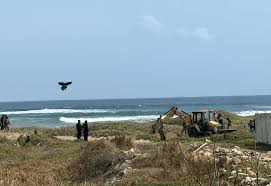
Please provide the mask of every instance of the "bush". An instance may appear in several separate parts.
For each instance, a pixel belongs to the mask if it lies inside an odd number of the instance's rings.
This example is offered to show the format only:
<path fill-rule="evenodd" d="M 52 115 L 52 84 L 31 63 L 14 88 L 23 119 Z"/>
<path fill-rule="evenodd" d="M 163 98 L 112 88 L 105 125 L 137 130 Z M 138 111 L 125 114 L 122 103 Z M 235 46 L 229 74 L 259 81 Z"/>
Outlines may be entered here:
<path fill-rule="evenodd" d="M 133 141 L 132 137 L 125 135 L 121 135 L 122 134 L 115 136 L 115 137 L 112 141 L 115 145 L 121 149 L 125 149 L 128 150 L 132 148 L 133 148 Z"/>
<path fill-rule="evenodd" d="M 93 141 L 89 143 L 83 148 L 82 147 L 81 152 L 79 156 L 71 165 L 69 169 L 70 169 L 70 173 L 73 181 L 75 181 L 79 182 L 88 180 L 93 179 L 98 179 L 99 177 L 104 175 L 118 160 L 118 152 L 115 146 L 111 143 L 105 140 L 96 140 L 98 141 Z"/>

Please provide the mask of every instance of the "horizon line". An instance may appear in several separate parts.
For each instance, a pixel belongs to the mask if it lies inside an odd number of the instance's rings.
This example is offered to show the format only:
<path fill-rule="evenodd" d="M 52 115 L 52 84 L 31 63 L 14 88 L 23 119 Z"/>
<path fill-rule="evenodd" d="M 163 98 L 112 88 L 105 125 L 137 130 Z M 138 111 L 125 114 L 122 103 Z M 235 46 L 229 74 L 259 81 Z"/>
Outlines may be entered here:
<path fill-rule="evenodd" d="M 229 95 L 225 96 L 183 96 L 179 97 L 174 96 L 164 97 L 152 97 L 134 98 L 98 98 L 74 99 L 66 100 L 68 99 L 48 100 L 34 100 L 16 101 L 0 101 L 0 103 L 14 103 L 31 102 L 49 102 L 66 101 L 90 101 L 107 100 L 128 100 L 145 99 L 166 99 L 183 98 L 204 98 L 227 97 L 247 97 L 264 96 L 271 96 L 271 95 Z"/>

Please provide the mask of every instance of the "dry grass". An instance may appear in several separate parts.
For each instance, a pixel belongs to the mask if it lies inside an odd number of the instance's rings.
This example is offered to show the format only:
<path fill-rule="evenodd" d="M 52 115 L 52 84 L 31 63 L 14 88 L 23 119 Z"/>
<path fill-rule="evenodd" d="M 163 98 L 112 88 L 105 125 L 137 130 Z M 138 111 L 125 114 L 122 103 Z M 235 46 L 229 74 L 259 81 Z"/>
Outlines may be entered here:
<path fill-rule="evenodd" d="M 130 136 L 121 134 L 116 136 L 115 137 L 112 141 L 118 148 L 128 150 L 132 148 L 133 148 L 133 138 Z"/>
<path fill-rule="evenodd" d="M 169 182 L 184 183 L 190 185 L 196 184 L 197 180 L 204 183 L 210 182 L 212 178 L 213 174 L 213 164 L 212 160 L 208 159 L 195 159 L 190 153 L 185 151 L 179 143 L 175 142 L 176 143 L 166 143 L 159 146 L 151 153 L 147 157 L 135 160 L 133 163 L 133 167 L 137 170 L 130 175 L 129 175 L 124 179 L 125 183 L 129 185 L 135 183 L 140 183 L 165 182 Z M 144 174 L 149 176 L 138 177 L 142 171 L 145 172 Z"/>
<path fill-rule="evenodd" d="M 130 186 L 137 185 L 150 185 L 154 183 L 157 183 L 157 185 L 159 185 L 158 183 L 167 183 L 170 182 L 167 180 L 170 180 L 171 183 L 180 183 L 181 178 L 183 178 L 183 175 L 180 173 L 175 173 L 173 174 L 161 168 L 157 168 L 153 167 L 154 168 L 145 168 L 137 169 L 132 172 L 128 175 L 125 176 L 122 180 L 121 185 L 126 185 Z M 183 179 L 181 183 L 185 183 Z M 167 185 L 169 184 L 164 184 Z"/>
<path fill-rule="evenodd" d="M 41 185 L 61 185 L 61 181 L 59 176 L 61 168 L 63 168 L 60 163 L 49 161 L 23 161 L 25 162 L 15 163 L 17 162 L 11 163 L 0 164 L 0 184 L 3 185 L 20 185 L 24 186 L 24 185 L 28 186 Z"/>
<path fill-rule="evenodd" d="M 97 140 L 99 141 L 94 141 L 89 143 L 84 147 L 81 150 L 81 152 L 78 158 L 73 161 L 69 167 L 70 175 L 73 181 L 78 182 L 88 181 L 97 179 L 97 180 L 101 177 L 117 162 L 119 157 L 117 148 L 111 143 L 107 141 L 103 140 Z"/>
<path fill-rule="evenodd" d="M 0 143 L 0 185 L 65 185 L 66 168 L 69 163 L 69 160 L 80 147 L 80 145 L 68 142 L 63 142 L 49 137 L 40 133 L 37 135 L 32 134 L 29 131 L 30 141 L 27 143 L 25 143 L 26 137 L 22 137 L 18 140 L 13 141 L 9 141 L 2 140 Z"/>

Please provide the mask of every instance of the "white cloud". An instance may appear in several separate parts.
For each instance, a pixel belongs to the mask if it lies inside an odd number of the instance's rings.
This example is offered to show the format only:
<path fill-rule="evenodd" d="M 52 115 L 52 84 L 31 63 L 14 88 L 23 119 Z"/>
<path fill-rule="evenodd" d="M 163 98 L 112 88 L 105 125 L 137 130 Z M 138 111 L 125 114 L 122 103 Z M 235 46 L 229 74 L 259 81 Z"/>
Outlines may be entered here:
<path fill-rule="evenodd" d="M 183 28 L 180 28 L 176 30 L 177 35 L 183 39 L 197 39 L 207 41 L 212 40 L 214 38 L 212 34 L 211 35 L 208 29 L 209 28 L 203 27 L 199 27 L 195 29 L 194 29 L 191 31 L 189 31 Z"/>
<path fill-rule="evenodd" d="M 166 28 L 166 27 L 163 23 L 159 21 L 159 19 L 154 16 L 150 15 L 146 16 L 144 16 L 140 17 L 140 23 L 139 21 L 140 26 L 152 33 L 159 35 L 162 33 L 165 34 L 171 34 L 175 35 L 177 34 L 180 38 L 185 39 L 194 39 L 206 41 L 212 40 L 215 37 L 208 31 L 210 30 L 206 27 L 199 27 L 189 30 L 185 28 L 179 28 L 175 30 L 175 33 L 174 33 L 174 29 Z"/>
<path fill-rule="evenodd" d="M 198 27 L 200 28 L 196 28 L 193 32 L 192 35 L 197 38 L 200 39 L 208 41 L 208 40 L 212 40 L 213 38 L 213 37 L 209 32 L 208 28 L 204 27 Z"/>
<path fill-rule="evenodd" d="M 154 16 L 145 16 L 141 17 L 140 25 L 141 25 L 146 29 L 152 32 L 161 32 L 164 27 L 164 25 Z"/>

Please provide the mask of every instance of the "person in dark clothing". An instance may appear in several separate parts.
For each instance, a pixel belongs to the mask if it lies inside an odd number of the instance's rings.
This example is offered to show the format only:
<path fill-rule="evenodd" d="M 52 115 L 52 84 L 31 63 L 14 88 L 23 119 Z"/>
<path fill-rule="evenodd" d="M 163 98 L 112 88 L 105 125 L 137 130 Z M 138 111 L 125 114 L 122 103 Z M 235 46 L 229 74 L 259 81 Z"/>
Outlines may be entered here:
<path fill-rule="evenodd" d="M 160 124 L 158 132 L 159 132 L 161 141 L 166 141 L 166 136 L 165 131 L 166 133 L 165 128 L 165 126 L 161 121 Z"/>
<path fill-rule="evenodd" d="M 84 141 L 88 141 L 89 131 L 89 129 L 87 121 L 85 121 L 85 123 L 83 125 L 83 129 Z"/>
<path fill-rule="evenodd" d="M 1 130 L 4 130 L 5 126 L 5 115 L 3 115 L 2 114 L 0 123 L 1 125 Z"/>
<path fill-rule="evenodd" d="M 77 138 L 78 140 L 81 139 L 82 133 L 82 127 L 81 122 L 79 119 L 78 122 L 76 125 L 77 134 Z"/>
<path fill-rule="evenodd" d="M 4 125 L 4 129 L 7 131 L 9 131 L 10 124 L 11 124 L 9 119 L 7 115 L 5 118 L 4 124 L 2 125 Z"/>
<path fill-rule="evenodd" d="M 218 113 L 217 118 L 218 121 L 221 116 L 222 116 L 221 113 Z"/>
<path fill-rule="evenodd" d="M 223 118 L 221 114 L 222 113 L 218 113 L 218 118 L 217 116 L 218 123 L 222 125 L 223 129 L 224 127 Z"/>
<path fill-rule="evenodd" d="M 250 123 L 249 121 L 248 126 L 250 130 L 250 132 L 256 132 L 255 118 L 254 120 L 250 120 Z"/>
<path fill-rule="evenodd" d="M 253 129 L 255 133 L 256 131 L 256 119 L 253 119 Z"/>
<path fill-rule="evenodd" d="M 161 120 L 162 116 L 160 114 L 160 116 L 157 120 L 151 127 L 152 131 L 151 129 L 151 134 L 155 134 L 157 129 L 157 124 L 159 124 Z"/>
<path fill-rule="evenodd" d="M 181 134 L 187 135 L 188 133 L 188 126 L 184 121 L 182 125 L 183 126 L 182 129 Z"/>
<path fill-rule="evenodd" d="M 230 119 L 228 118 L 225 119 L 228 121 L 227 127 L 228 129 L 232 126 L 231 122 L 232 123 Z"/>

